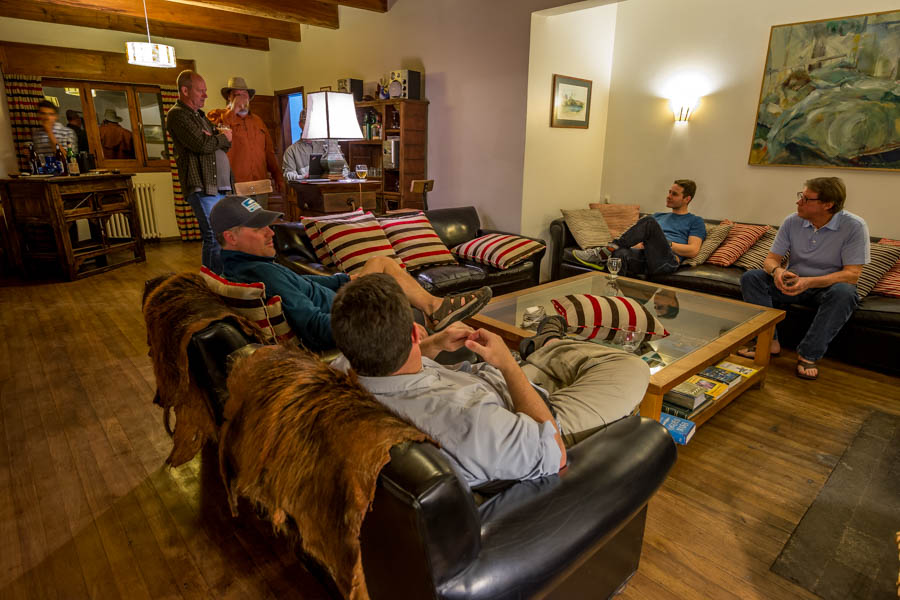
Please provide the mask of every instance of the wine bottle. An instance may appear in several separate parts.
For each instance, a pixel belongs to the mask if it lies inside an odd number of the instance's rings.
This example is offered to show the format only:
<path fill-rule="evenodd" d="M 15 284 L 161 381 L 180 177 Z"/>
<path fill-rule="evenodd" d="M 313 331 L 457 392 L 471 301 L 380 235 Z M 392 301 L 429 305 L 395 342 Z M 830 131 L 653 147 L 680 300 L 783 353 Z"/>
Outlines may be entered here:
<path fill-rule="evenodd" d="M 65 154 L 62 152 L 59 142 L 56 145 L 55 157 L 58 164 L 58 169 L 61 169 L 60 175 L 69 176 L 68 165 Z"/>
<path fill-rule="evenodd" d="M 80 175 L 80 171 L 77 159 L 77 156 L 74 150 L 70 144 L 68 144 L 66 154 L 69 175 L 75 176 Z"/>

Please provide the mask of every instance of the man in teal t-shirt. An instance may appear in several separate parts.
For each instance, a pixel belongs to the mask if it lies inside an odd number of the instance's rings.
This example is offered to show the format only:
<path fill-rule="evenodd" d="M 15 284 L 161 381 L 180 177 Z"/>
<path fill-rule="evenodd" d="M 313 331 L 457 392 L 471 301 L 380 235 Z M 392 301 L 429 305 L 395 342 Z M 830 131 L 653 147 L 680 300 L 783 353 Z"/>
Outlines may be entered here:
<path fill-rule="evenodd" d="M 573 255 L 579 262 L 599 270 L 603 270 L 609 257 L 621 257 L 623 265 L 620 273 L 624 275 L 653 275 L 671 273 L 677 269 L 682 259 L 696 256 L 706 235 L 705 225 L 702 218 L 689 212 L 688 207 L 696 192 L 696 182 L 686 179 L 677 179 L 671 186 L 667 194 L 666 205 L 671 212 L 658 212 L 643 218 L 607 246 L 574 251 Z"/>

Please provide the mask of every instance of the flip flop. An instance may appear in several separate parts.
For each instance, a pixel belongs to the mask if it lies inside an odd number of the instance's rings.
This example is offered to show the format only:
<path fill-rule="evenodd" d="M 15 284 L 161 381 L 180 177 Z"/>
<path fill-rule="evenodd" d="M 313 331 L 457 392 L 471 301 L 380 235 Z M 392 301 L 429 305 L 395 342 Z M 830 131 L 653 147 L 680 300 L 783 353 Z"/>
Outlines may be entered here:
<path fill-rule="evenodd" d="M 819 368 L 817 365 L 817 361 L 812 361 L 798 356 L 798 358 L 795 370 L 796 376 L 802 379 L 811 380 L 816 380 L 819 375 Z M 803 373 L 800 369 L 808 370 L 811 369 L 816 369 L 816 375 L 810 375 Z"/>
<path fill-rule="evenodd" d="M 475 291 L 444 297 L 441 305 L 429 317 L 432 332 L 440 332 L 454 322 L 469 318 L 481 310 L 490 300 L 493 292 L 489 286 L 485 286 Z"/>
<path fill-rule="evenodd" d="M 756 344 L 739 349 L 735 352 L 739 356 L 750 359 L 755 359 Z M 770 352 L 770 357 L 778 357 L 781 353 L 781 349 L 777 352 Z"/>
<path fill-rule="evenodd" d="M 523 359 L 527 359 L 529 355 L 540 349 L 549 340 L 554 338 L 561 339 L 565 338 L 568 326 L 566 320 L 562 316 L 556 315 L 545 317 L 540 321 L 537 330 L 536 335 L 522 339 L 519 346 L 519 354 Z"/>

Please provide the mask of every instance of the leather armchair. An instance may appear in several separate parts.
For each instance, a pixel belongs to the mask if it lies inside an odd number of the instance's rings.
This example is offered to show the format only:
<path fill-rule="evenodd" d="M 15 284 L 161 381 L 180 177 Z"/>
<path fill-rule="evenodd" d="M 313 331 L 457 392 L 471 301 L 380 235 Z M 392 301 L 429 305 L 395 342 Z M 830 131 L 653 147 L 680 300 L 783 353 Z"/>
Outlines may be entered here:
<path fill-rule="evenodd" d="M 569 449 L 569 466 L 557 476 L 515 483 L 479 504 L 463 479 L 457 475 L 440 450 L 427 443 L 405 443 L 391 448 L 391 462 L 381 471 L 372 510 L 364 520 L 361 536 L 363 563 L 370 596 L 374 599 L 418 598 L 467 599 L 514 599 L 547 595 L 560 598 L 609 597 L 631 577 L 639 563 L 647 504 L 666 477 L 676 458 L 675 445 L 665 429 L 655 421 L 635 416 L 620 420 Z M 194 334 L 189 350 L 192 371 L 209 391 L 218 420 L 227 396 L 227 357 L 247 344 L 241 333 L 225 320 Z"/>

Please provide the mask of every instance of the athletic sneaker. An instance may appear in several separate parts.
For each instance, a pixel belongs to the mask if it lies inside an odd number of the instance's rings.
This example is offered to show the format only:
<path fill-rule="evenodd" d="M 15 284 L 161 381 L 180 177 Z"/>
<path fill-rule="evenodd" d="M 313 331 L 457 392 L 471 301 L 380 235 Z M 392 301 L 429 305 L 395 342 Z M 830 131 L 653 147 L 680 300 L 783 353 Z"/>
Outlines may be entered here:
<path fill-rule="evenodd" d="M 604 247 L 598 247 L 581 250 L 574 250 L 573 255 L 580 263 L 598 270 L 604 270 L 606 263 L 614 251 L 618 248 L 616 245 L 611 244 Z"/>

